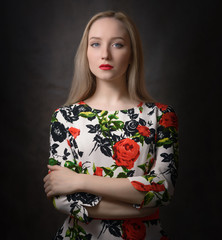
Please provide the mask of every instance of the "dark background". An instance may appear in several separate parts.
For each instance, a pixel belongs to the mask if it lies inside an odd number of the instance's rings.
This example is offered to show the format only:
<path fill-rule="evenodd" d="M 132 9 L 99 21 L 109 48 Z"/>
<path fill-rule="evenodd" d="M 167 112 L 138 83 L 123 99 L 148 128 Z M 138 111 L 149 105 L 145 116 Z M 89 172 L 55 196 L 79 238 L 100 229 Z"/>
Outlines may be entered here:
<path fill-rule="evenodd" d="M 19 239 L 46 240 L 51 239 L 58 227 L 62 225 L 65 216 L 55 210 L 45 196 L 42 180 L 47 171 L 49 139 L 49 125 L 52 112 L 64 103 L 68 93 L 73 73 L 73 59 L 83 31 L 88 20 L 97 12 L 111 9 L 124 11 L 129 14 L 136 24 L 140 32 L 144 50 L 147 87 L 152 96 L 161 102 L 173 105 L 179 117 L 180 131 L 180 163 L 179 176 L 174 201 L 167 207 L 161 209 L 163 226 L 171 237 L 178 240 L 203 239 L 216 239 L 220 236 L 221 204 L 220 148 L 221 109 L 219 103 L 221 92 L 221 76 L 220 72 L 221 64 L 221 15 L 218 1 L 211 1 L 133 0 L 114 0 L 110 1 L 96 0 L 26 0 L 3 2 L 2 38 L 1 51 L 1 62 L 3 67 L 1 83 L 1 96 L 2 100 L 1 125 L 2 148 L 1 153 L 1 239 Z"/>

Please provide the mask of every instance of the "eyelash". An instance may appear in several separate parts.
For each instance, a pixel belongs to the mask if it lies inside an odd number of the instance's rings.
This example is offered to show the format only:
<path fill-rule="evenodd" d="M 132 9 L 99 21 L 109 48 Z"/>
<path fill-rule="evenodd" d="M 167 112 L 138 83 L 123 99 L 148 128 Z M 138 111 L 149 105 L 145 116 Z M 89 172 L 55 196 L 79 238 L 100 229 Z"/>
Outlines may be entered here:
<path fill-rule="evenodd" d="M 94 45 L 96 44 L 99 45 L 99 43 L 91 43 L 93 44 L 89 44 L 93 47 L 99 47 Z"/>
<path fill-rule="evenodd" d="M 119 49 L 123 47 L 123 44 L 118 43 L 114 43 L 113 45 L 112 43 L 112 46 Z M 89 45 L 93 47 L 95 47 L 93 48 L 99 47 L 100 44 L 98 43 L 93 43 Z"/>

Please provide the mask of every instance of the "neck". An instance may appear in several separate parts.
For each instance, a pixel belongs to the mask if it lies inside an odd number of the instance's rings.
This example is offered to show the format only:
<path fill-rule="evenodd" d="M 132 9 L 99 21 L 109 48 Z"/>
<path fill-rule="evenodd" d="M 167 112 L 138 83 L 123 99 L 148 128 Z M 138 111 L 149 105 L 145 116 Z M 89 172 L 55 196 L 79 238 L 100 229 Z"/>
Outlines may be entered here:
<path fill-rule="evenodd" d="M 127 88 L 126 80 L 122 79 L 122 81 L 118 80 L 114 81 L 116 80 L 109 81 L 97 79 L 95 84 L 97 84 L 95 93 L 90 98 L 86 99 L 86 103 L 88 104 L 94 108 L 103 109 L 124 109 L 135 105 L 138 104 L 137 101 L 131 99 Z"/>
<path fill-rule="evenodd" d="M 126 81 L 113 81 L 111 82 L 107 81 L 103 81 L 97 80 L 97 85 L 96 90 L 93 96 L 94 99 L 98 99 L 105 104 L 110 104 L 110 102 L 117 102 L 123 100 L 121 99 L 129 98 L 129 96 L 127 88 Z"/>

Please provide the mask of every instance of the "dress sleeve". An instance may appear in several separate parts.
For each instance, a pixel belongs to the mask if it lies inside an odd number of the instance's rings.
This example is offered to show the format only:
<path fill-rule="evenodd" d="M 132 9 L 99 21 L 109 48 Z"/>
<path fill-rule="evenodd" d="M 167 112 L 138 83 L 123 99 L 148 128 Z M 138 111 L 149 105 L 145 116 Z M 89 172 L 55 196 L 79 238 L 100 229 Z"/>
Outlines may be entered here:
<path fill-rule="evenodd" d="M 135 189 L 146 192 L 143 202 L 140 204 L 134 204 L 134 207 L 138 208 L 145 207 L 158 207 L 169 203 L 173 196 L 177 176 L 178 164 L 178 122 L 177 117 L 172 107 L 169 106 L 162 109 L 157 108 L 156 121 L 156 130 L 152 157 L 149 158 L 148 166 L 152 166 L 149 171 L 142 176 L 137 176 L 128 178 Z M 145 171 L 145 165 L 144 168 Z"/>
<path fill-rule="evenodd" d="M 69 139 L 68 124 L 62 115 L 59 109 L 55 111 L 52 117 L 50 129 L 50 150 L 49 165 L 58 165 L 62 167 L 66 167 L 70 169 L 79 173 L 82 168 L 78 165 L 71 148 L 71 144 Z M 101 199 L 100 197 L 95 195 L 82 192 L 78 192 L 70 195 L 57 196 L 53 198 L 53 203 L 54 207 L 60 211 L 73 216 L 83 222 L 88 222 L 88 213 L 85 207 L 92 207 L 98 204 Z"/>

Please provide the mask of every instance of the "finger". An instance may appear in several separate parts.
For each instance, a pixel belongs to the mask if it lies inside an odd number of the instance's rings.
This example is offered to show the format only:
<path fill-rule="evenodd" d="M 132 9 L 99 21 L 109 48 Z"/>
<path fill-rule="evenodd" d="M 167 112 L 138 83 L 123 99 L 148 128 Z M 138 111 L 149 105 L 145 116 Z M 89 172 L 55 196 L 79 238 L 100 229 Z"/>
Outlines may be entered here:
<path fill-rule="evenodd" d="M 45 193 L 47 194 L 47 197 L 49 193 L 52 193 L 51 186 L 47 186 L 45 189 Z"/>
<path fill-rule="evenodd" d="M 56 165 L 50 166 L 52 165 L 47 165 L 47 166 L 50 171 L 57 170 L 61 168 L 60 166 Z"/>
<path fill-rule="evenodd" d="M 49 174 L 47 174 L 43 179 L 44 182 L 47 182 L 49 178 Z"/>
<path fill-rule="evenodd" d="M 45 189 L 51 184 L 47 182 L 46 182 L 44 185 L 44 189 Z"/>
<path fill-rule="evenodd" d="M 54 195 L 52 191 L 49 191 L 47 194 L 47 198 L 51 198 L 54 197 L 55 193 Z"/>

